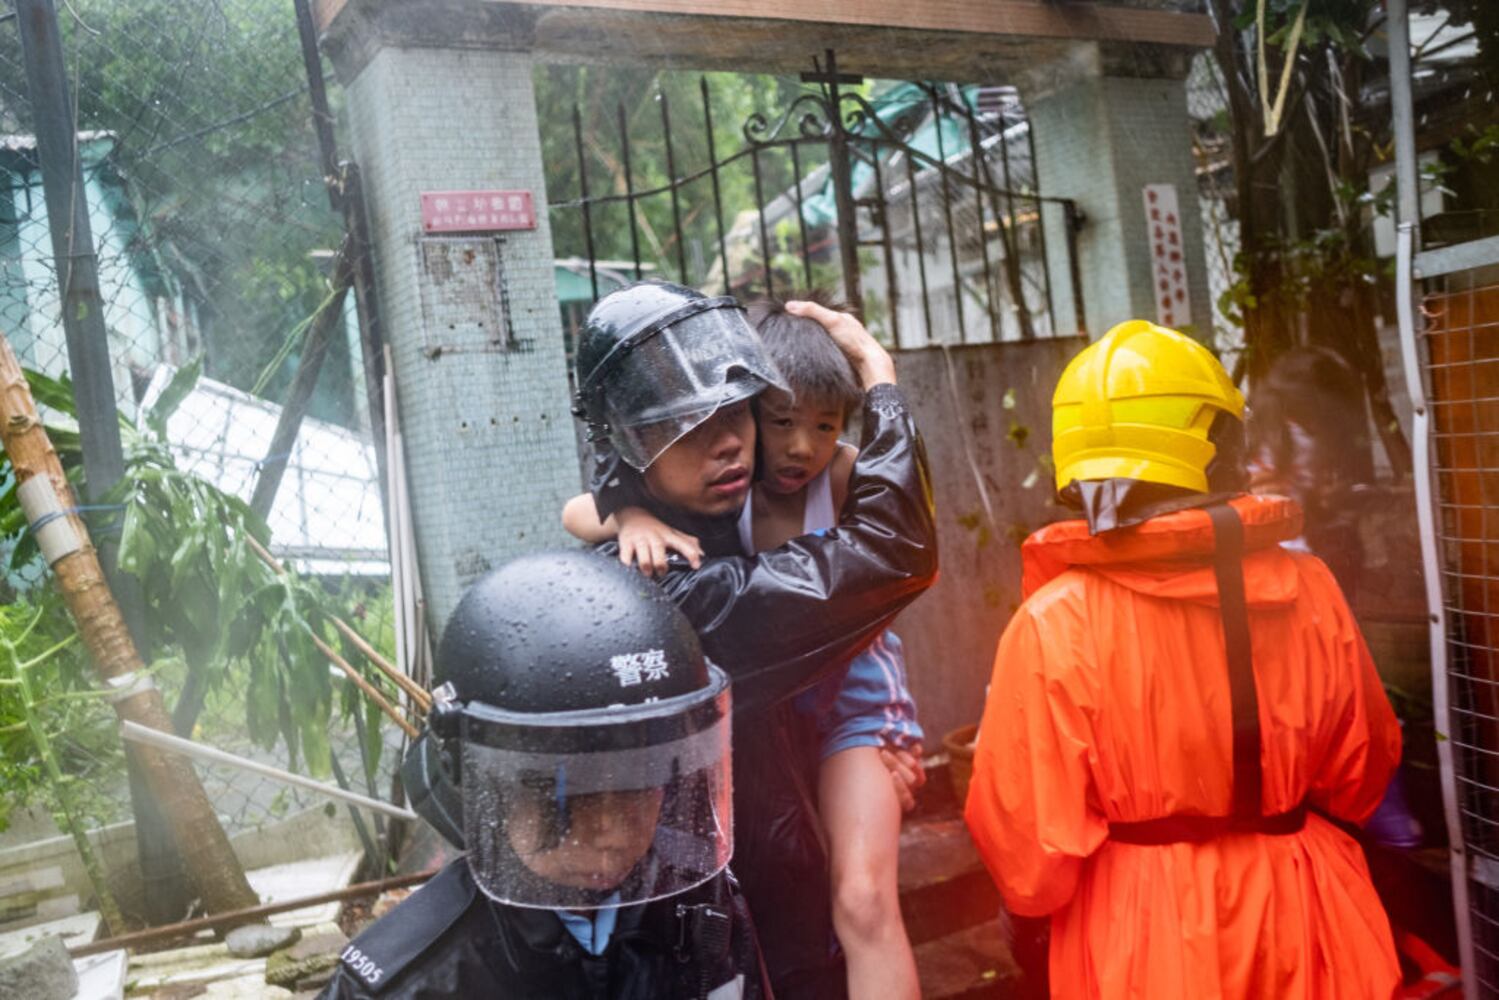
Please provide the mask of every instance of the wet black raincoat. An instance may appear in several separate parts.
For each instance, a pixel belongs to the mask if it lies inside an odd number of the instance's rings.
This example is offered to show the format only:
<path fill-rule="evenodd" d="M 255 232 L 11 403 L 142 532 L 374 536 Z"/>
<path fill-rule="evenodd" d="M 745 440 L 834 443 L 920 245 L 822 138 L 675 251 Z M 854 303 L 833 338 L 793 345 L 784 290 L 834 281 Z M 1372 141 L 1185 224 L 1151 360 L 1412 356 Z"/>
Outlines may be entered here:
<path fill-rule="evenodd" d="M 747 906 L 727 871 L 691 891 L 646 904 L 622 907 L 607 946 L 597 957 L 584 950 L 553 911 L 496 904 L 479 891 L 461 858 L 349 943 L 321 1000 L 415 1000 L 492 997 L 519 1000 L 763 1000 L 768 997 Z"/>
<path fill-rule="evenodd" d="M 775 549 L 744 557 L 733 520 L 706 522 L 663 507 L 644 494 L 636 474 L 626 466 L 606 460 L 596 466 L 593 487 L 601 516 L 629 503 L 644 506 L 667 523 L 698 536 L 708 557 L 696 572 L 675 556 L 661 583 L 699 632 L 705 654 L 732 677 L 735 709 L 733 751 L 735 850 L 732 866 L 750 904 L 777 1000 L 842 997 L 847 986 L 832 926 L 827 860 L 816 819 L 811 780 L 818 759 L 809 720 L 790 710 L 791 696 L 839 671 L 937 577 L 935 515 L 925 454 L 905 400 L 897 386 L 881 385 L 866 394 L 861 448 L 838 527 L 822 536 L 800 536 Z"/>

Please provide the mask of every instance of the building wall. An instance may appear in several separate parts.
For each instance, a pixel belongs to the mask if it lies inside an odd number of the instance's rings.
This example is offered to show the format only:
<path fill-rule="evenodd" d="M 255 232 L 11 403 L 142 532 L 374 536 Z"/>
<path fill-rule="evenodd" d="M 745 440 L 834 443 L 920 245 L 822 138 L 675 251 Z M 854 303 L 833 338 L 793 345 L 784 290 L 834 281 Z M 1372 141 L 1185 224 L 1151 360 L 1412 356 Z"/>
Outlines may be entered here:
<path fill-rule="evenodd" d="M 1087 331 L 1095 337 L 1129 318 L 1157 319 L 1143 187 L 1148 184 L 1173 183 L 1179 200 L 1193 331 L 1206 340 L 1211 338 L 1213 305 L 1208 286 L 1185 91 L 1181 80 L 1086 76 L 1026 101 L 1034 131 L 1039 188 L 1048 196 L 1074 198 L 1085 217 L 1078 244 Z"/>
<path fill-rule="evenodd" d="M 0 166 L 0 181 L 8 185 L 9 211 L 0 206 L 0 321 L 22 364 L 55 377 L 68 373 L 68 356 L 48 217 L 40 173 L 34 170 L 12 171 Z M 135 234 L 134 225 L 114 215 L 114 201 L 98 161 L 108 150 L 98 141 L 85 145 L 84 182 L 110 349 L 116 404 L 127 417 L 134 417 L 135 401 L 131 376 L 132 365 L 148 368 L 162 359 L 162 338 L 156 324 L 156 307 L 133 263 L 128 245 Z"/>
<path fill-rule="evenodd" d="M 898 618 L 893 627 L 905 643 L 910 681 L 930 751 L 938 750 L 944 732 L 978 721 L 999 637 L 1021 600 L 1019 541 L 1060 512 L 1052 504 L 1053 480 L 1036 459 L 1050 452 L 1050 397 L 1064 365 L 1084 344 L 1074 337 L 1025 343 L 985 344 L 901 351 L 896 356 L 899 379 L 927 446 L 937 506 L 941 571 L 938 582 Z M 991 519 L 980 494 L 979 482 L 988 496 Z"/>

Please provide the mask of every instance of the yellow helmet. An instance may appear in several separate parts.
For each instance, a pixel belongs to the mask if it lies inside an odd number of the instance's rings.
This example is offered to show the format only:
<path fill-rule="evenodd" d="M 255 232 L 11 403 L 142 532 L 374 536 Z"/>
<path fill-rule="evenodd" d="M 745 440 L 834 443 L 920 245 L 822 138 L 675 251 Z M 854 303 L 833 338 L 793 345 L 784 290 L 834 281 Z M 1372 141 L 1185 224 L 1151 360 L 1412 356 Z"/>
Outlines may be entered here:
<path fill-rule="evenodd" d="M 1208 434 L 1218 412 L 1227 412 L 1243 420 L 1245 401 L 1220 363 L 1201 344 L 1177 332 L 1139 319 L 1119 324 L 1075 357 L 1063 372 L 1053 397 L 1053 455 L 1059 491 L 1075 480 L 1130 479 L 1208 492 L 1206 469 L 1217 451 Z"/>

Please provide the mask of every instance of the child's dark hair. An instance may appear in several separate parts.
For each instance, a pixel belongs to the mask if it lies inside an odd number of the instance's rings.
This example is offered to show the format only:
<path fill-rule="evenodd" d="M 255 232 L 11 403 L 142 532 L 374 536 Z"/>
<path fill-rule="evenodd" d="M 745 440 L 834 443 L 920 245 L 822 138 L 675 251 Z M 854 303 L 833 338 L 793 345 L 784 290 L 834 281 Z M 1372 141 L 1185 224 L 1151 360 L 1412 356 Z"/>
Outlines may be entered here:
<path fill-rule="evenodd" d="M 848 307 L 820 291 L 797 292 L 785 299 L 773 298 L 758 300 L 747 306 L 748 319 L 758 332 L 769 355 L 796 396 L 841 407 L 845 421 L 860 411 L 864 395 L 850 363 L 823 327 L 812 319 L 793 315 L 784 310 L 787 301 L 812 301 L 836 311 L 851 312 Z"/>

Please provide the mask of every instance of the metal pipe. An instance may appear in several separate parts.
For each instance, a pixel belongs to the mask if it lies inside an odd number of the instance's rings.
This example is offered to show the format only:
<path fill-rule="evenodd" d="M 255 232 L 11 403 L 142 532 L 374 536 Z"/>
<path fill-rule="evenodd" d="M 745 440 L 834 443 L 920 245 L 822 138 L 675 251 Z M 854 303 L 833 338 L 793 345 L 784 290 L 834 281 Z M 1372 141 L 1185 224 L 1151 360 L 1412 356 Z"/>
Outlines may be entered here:
<path fill-rule="evenodd" d="M 32 108 L 33 127 L 60 294 L 62 319 L 83 451 L 85 494 L 91 503 L 99 501 L 125 473 L 116 409 L 115 391 L 86 192 L 56 13 L 52 0 L 17 0 L 21 45 Z"/>
<path fill-rule="evenodd" d="M 81 158 L 55 6 L 51 0 L 17 0 L 18 27 L 59 291 L 61 315 L 81 441 L 84 476 L 83 493 L 88 502 L 97 505 L 125 474 L 110 353 Z M 126 759 L 142 871 L 148 885 L 147 906 L 154 918 L 189 901 L 171 829 L 145 782 L 143 766 L 128 752 Z M 112 537 L 98 546 L 101 565 L 129 632 L 138 639 L 143 635 L 144 604 L 138 580 L 117 570 L 117 546 Z"/>
<path fill-rule="evenodd" d="M 1020 243 L 1014 197 L 1014 179 L 1011 174 L 1007 133 L 1001 113 L 999 140 L 1002 168 L 1004 174 L 1007 215 L 1001 226 L 1007 260 L 1006 271 L 1017 311 L 1017 316 L 1023 340 L 1033 340 L 1035 336 L 1034 326 L 1025 296 L 1024 278 L 1020 257 Z M 1040 223 L 1040 207 L 1038 202 L 1037 212 L 1038 226 Z"/>
<path fill-rule="evenodd" d="M 424 883 L 439 873 L 440 868 L 356 884 L 316 895 L 261 905 L 148 929 L 88 943 L 68 949 L 70 957 L 77 958 L 193 935 L 200 931 L 255 922 L 264 917 L 317 905 L 380 894 L 387 891 Z"/>
<path fill-rule="evenodd" d="M 1456 729 L 1449 688 L 1446 610 L 1442 590 L 1442 572 L 1436 522 L 1431 445 L 1430 408 L 1425 395 L 1416 337 L 1411 266 L 1414 225 L 1402 221 L 1397 228 L 1396 294 L 1401 354 L 1413 416 L 1412 436 L 1414 480 L 1422 565 L 1429 619 L 1429 643 L 1431 666 L 1433 717 L 1439 727 L 1435 733 L 1443 804 L 1450 848 L 1449 858 L 1460 961 L 1464 970 L 1464 1000 L 1477 1000 L 1475 955 L 1469 912 L 1466 848 L 1458 794 L 1452 736 Z"/>
<path fill-rule="evenodd" d="M 334 120 L 323 83 L 323 70 L 310 0 L 295 0 L 300 44 L 308 80 L 310 102 L 330 204 L 340 210 L 349 244 L 346 251 L 353 264 L 353 286 L 360 338 L 367 415 L 383 508 L 389 520 L 389 499 L 385 492 L 387 462 L 382 393 L 384 373 L 384 333 L 376 290 L 371 241 L 362 187 L 362 176 L 356 163 L 339 161 L 333 125 Z"/>
<path fill-rule="evenodd" d="M 1078 245 L 1078 236 L 1084 223 L 1075 201 L 1066 198 L 1063 203 L 1069 274 L 1077 332 L 1087 337 L 1087 324 Z"/>
<path fill-rule="evenodd" d="M 1410 223 L 1413 227 L 1414 249 L 1419 250 L 1419 194 L 1413 110 L 1413 95 L 1407 0 L 1386 0 L 1386 18 L 1389 54 L 1390 95 L 1393 125 L 1393 142 L 1395 147 L 1397 196 L 1396 223 Z"/>
<path fill-rule="evenodd" d="M 951 186 L 943 136 L 944 117 L 939 96 L 934 88 L 930 93 L 933 118 L 938 154 L 938 168 L 942 187 L 942 200 L 949 245 L 949 254 L 953 277 L 954 304 L 956 312 L 959 342 L 967 343 L 963 304 L 963 284 L 957 236 L 953 223 Z"/>
<path fill-rule="evenodd" d="M 724 285 L 724 294 L 728 295 L 733 294 L 730 279 L 730 266 L 726 248 L 719 171 L 719 166 L 716 157 L 709 86 L 705 77 L 700 77 L 700 83 L 710 172 L 715 214 L 715 219 Z"/>
<path fill-rule="evenodd" d="M 893 246 L 890 230 L 890 214 L 880 158 L 880 149 L 877 141 L 872 141 L 870 150 L 874 173 L 876 196 L 879 206 L 879 212 L 887 287 L 887 307 L 889 311 L 892 343 L 898 348 L 902 346 L 900 337 L 898 277 L 896 271 Z"/>
<path fill-rule="evenodd" d="M 579 178 L 585 246 L 589 262 L 589 272 L 592 296 L 595 303 L 599 298 L 596 256 L 592 231 L 585 149 L 582 136 L 580 107 L 576 103 L 573 110 L 573 120 L 575 140 L 578 156 Z M 633 202 L 629 201 L 628 205 L 633 225 Z"/>
<path fill-rule="evenodd" d="M 126 720 L 121 721 L 121 736 L 125 740 L 204 761 L 226 765 L 257 774 L 400 819 L 414 821 L 419 817 L 409 810 L 288 771 Z"/>
<path fill-rule="evenodd" d="M 309 94 L 313 110 L 313 125 L 319 143 L 320 163 L 330 206 L 334 211 L 341 211 L 343 194 L 337 182 L 339 170 L 333 117 L 328 105 L 320 58 L 317 46 L 316 30 L 308 0 L 297 0 L 295 8 L 302 48 L 303 61 L 309 87 Z"/>
<path fill-rule="evenodd" d="M 768 232 L 765 216 L 765 207 L 762 178 L 759 159 L 760 146 L 756 144 L 752 149 L 751 161 L 760 237 L 765 284 L 765 294 L 767 298 L 775 298 L 772 262 Z"/>
<path fill-rule="evenodd" d="M 835 53 L 830 49 L 825 51 L 826 65 L 828 120 L 830 131 L 828 150 L 828 165 L 834 190 L 844 297 L 846 304 L 858 314 L 863 314 L 860 266 L 858 256 L 858 228 L 857 209 L 852 190 L 851 162 L 848 149 L 848 135 L 842 120 L 840 82 Z"/>
<path fill-rule="evenodd" d="M 1033 193 L 1037 223 L 1037 231 L 1045 288 L 1045 299 L 1051 337 L 1059 333 L 1053 296 L 1053 288 L 1048 247 L 1046 236 L 1045 203 L 1041 197 L 1034 142 L 1034 130 L 1030 125 L 1027 110 L 1025 126 L 1028 154 L 1031 171 L 1031 181 L 1029 188 Z M 1004 117 L 1001 113 L 1001 142 L 1006 142 L 1007 130 Z M 1006 176 L 1006 187 L 1013 185 L 1013 178 Z"/>
<path fill-rule="evenodd" d="M 808 234 L 804 210 L 803 177 L 797 143 L 794 141 L 788 146 L 793 169 L 793 189 L 796 205 L 804 281 L 804 288 L 811 289 L 813 285 Z"/>
<path fill-rule="evenodd" d="M 999 315 L 995 300 L 995 287 L 990 260 L 984 214 L 984 189 L 988 174 L 987 161 L 983 155 L 976 116 L 965 100 L 962 108 L 968 127 L 971 152 L 975 205 L 978 216 L 978 239 L 982 258 L 985 292 L 985 303 L 990 322 L 991 340 L 997 343 L 1002 340 Z M 1004 220 L 996 213 L 996 223 L 1003 233 Z M 1005 249 L 1008 258 L 1011 250 L 1006 240 Z M 1006 166 L 1006 183 L 1010 182 Z"/>
<path fill-rule="evenodd" d="M 626 197 L 626 206 L 630 230 L 632 254 L 636 281 L 641 280 L 643 276 L 642 272 L 638 223 L 636 212 L 631 160 L 631 148 L 624 105 L 622 101 L 617 103 L 617 118 L 621 147 Z M 595 299 L 598 294 L 595 288 Z"/>
<path fill-rule="evenodd" d="M 677 252 L 679 272 L 679 278 L 684 286 L 688 283 L 685 249 L 685 237 L 682 227 L 679 192 L 680 187 L 676 173 L 668 97 L 663 89 L 657 93 L 660 106 L 668 177 L 671 185 L 670 194 L 674 234 L 677 242 Z"/>
<path fill-rule="evenodd" d="M 271 440 L 259 465 L 250 503 L 251 509 L 263 520 L 268 520 L 287 465 L 292 454 L 331 342 L 334 327 L 342 320 L 344 303 L 353 278 L 353 271 L 348 253 L 350 242 L 347 238 L 335 264 L 331 280 L 334 293 L 314 315 L 304 339 L 293 380 L 279 414 Z"/>
<path fill-rule="evenodd" d="M 1468 893 L 1468 861 L 1461 816 L 1452 736 L 1456 730 L 1449 689 L 1446 609 L 1442 589 L 1442 571 L 1436 521 L 1431 444 L 1431 412 L 1424 385 L 1417 339 L 1413 261 L 1419 238 L 1419 214 L 1407 0 L 1386 0 L 1397 191 L 1397 248 L 1395 287 L 1402 362 L 1412 410 L 1413 475 L 1429 625 L 1433 712 L 1443 804 L 1449 839 L 1450 874 L 1465 1000 L 1475 1000 L 1479 997 Z"/>
<path fill-rule="evenodd" d="M 910 207 L 921 289 L 923 316 L 927 344 L 910 346 L 928 346 L 932 341 L 932 322 L 925 250 L 921 225 L 918 197 L 918 175 L 914 157 L 910 151 L 904 151 L 908 186 L 910 193 Z"/>

